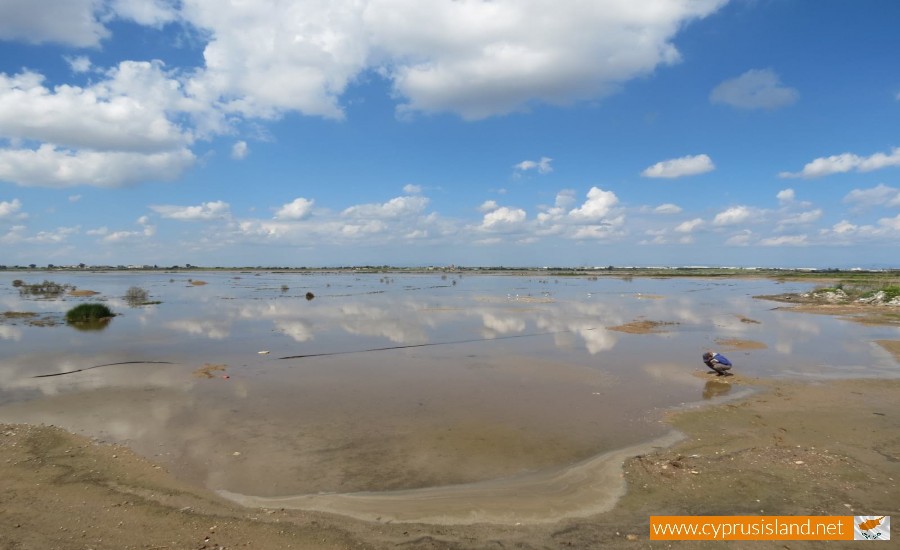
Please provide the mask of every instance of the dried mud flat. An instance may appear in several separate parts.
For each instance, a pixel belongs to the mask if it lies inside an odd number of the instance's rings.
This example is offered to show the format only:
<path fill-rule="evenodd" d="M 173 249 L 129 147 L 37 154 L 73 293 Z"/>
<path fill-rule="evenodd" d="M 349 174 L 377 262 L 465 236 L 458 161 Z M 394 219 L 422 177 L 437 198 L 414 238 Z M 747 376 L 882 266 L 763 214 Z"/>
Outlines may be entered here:
<path fill-rule="evenodd" d="M 121 447 L 99 444 L 50 426 L 0 425 L 0 548 L 116 549 L 313 548 L 647 548 L 649 515 L 872 515 L 900 515 L 900 405 L 898 380 L 850 380 L 819 383 L 758 380 L 737 375 L 726 382 L 696 370 L 710 384 L 730 384 L 761 389 L 751 397 L 704 408 L 672 412 L 666 420 L 686 435 L 680 444 L 626 460 L 623 471 L 629 490 L 611 511 L 598 515 L 539 525 L 484 525 L 453 526 L 354 520 L 338 515 L 290 510 L 242 508 L 207 491 L 177 481 L 163 469 Z M 816 542 L 759 542 L 758 548 L 814 548 Z M 653 543 L 659 547 L 700 548 L 703 543 Z"/>

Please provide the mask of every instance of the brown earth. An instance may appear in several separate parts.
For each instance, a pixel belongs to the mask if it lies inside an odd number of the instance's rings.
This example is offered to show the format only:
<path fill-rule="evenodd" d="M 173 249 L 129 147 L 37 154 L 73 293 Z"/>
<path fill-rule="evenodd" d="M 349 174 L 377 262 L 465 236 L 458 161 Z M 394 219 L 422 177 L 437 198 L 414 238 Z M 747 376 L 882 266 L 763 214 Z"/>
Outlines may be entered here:
<path fill-rule="evenodd" d="M 15 325 L 21 321 L 28 325 L 41 327 L 46 326 L 55 326 L 62 323 L 62 317 L 54 314 L 40 314 L 33 312 L 20 312 L 8 311 L 0 314 L 0 325 L 5 324 Z"/>
<path fill-rule="evenodd" d="M 734 350 L 766 349 L 767 345 L 761 342 L 750 340 L 735 338 L 718 338 L 714 341 L 719 345 Z"/>
<path fill-rule="evenodd" d="M 69 293 L 70 296 L 81 297 L 86 297 L 93 296 L 99 294 L 99 292 L 90 290 L 71 290 Z"/>
<path fill-rule="evenodd" d="M 900 362 L 900 340 L 876 340 L 875 342 L 893 355 L 894 359 Z"/>
<path fill-rule="evenodd" d="M 742 315 L 736 315 L 741 322 L 749 324 L 760 324 L 760 321 L 749 318 Z"/>
<path fill-rule="evenodd" d="M 616 326 L 610 327 L 606 327 L 610 330 L 633 334 L 645 334 L 665 332 L 667 327 L 677 325 L 677 322 L 671 322 L 644 320 L 638 320 Z"/>
<path fill-rule="evenodd" d="M 802 313 L 809 313 L 839 316 L 844 319 L 870 325 L 879 325 L 900 326 L 900 307 L 887 305 L 855 303 L 839 304 L 826 303 L 812 296 L 805 296 L 797 294 L 787 293 L 788 294 L 755 296 L 755 298 L 793 304 L 789 306 L 783 306 L 776 309 Z"/>
<path fill-rule="evenodd" d="M 226 365 L 210 364 L 205 364 L 204 366 L 194 370 L 192 374 L 196 377 L 201 378 L 210 378 L 210 379 L 214 377 L 214 373 L 220 371 L 224 373 L 226 369 Z"/>
<path fill-rule="evenodd" d="M 0 425 L 0 549 L 249 548 L 461 548 L 648 548 L 649 515 L 900 515 L 900 405 L 898 380 L 854 380 L 817 383 L 762 380 L 735 376 L 725 380 L 696 371 L 695 375 L 707 379 L 711 395 L 727 393 L 729 387 L 760 390 L 746 399 L 667 414 L 667 421 L 687 436 L 679 445 L 627 460 L 623 469 L 629 490 L 613 510 L 594 517 L 564 520 L 554 524 L 447 526 L 358 521 L 331 514 L 244 508 L 222 500 L 205 490 L 180 483 L 161 468 L 123 448 L 98 444 L 50 426 Z M 818 542 L 754 542 L 754 548 L 817 548 Z M 651 547 L 700 548 L 709 543 L 653 542 Z"/>
<path fill-rule="evenodd" d="M 1 314 L 3 319 L 28 319 L 33 318 L 38 316 L 38 314 L 33 312 L 20 312 L 8 311 Z"/>

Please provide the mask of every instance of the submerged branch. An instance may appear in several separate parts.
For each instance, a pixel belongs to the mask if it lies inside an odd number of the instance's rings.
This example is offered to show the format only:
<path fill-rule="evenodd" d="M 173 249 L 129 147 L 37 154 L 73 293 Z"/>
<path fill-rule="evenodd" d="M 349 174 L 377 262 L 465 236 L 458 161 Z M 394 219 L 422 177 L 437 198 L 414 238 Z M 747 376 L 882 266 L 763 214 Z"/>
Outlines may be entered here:
<path fill-rule="evenodd" d="M 31 378 L 42 378 L 60 376 L 85 371 L 102 367 L 131 364 L 173 364 L 172 362 L 164 361 L 127 361 L 123 362 L 111 363 L 86 367 L 79 369 L 57 373 L 37 375 Z"/>

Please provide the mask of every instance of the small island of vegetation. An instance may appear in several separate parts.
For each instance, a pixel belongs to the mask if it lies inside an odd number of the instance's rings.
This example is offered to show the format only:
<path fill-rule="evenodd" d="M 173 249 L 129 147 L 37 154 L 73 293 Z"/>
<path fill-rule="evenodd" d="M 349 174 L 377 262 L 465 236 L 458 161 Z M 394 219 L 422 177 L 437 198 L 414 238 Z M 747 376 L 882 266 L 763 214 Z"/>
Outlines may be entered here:
<path fill-rule="evenodd" d="M 93 303 L 85 303 L 74 307 L 66 313 L 66 322 L 71 325 L 77 328 L 103 328 L 115 314 L 105 304 Z"/>

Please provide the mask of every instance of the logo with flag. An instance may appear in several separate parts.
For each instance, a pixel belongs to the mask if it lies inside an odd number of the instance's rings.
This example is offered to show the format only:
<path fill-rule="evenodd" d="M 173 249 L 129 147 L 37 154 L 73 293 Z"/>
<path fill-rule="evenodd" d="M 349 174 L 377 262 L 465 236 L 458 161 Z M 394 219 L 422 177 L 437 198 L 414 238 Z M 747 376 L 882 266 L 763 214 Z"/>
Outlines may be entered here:
<path fill-rule="evenodd" d="M 854 540 L 890 540 L 890 516 L 854 516 Z"/>

